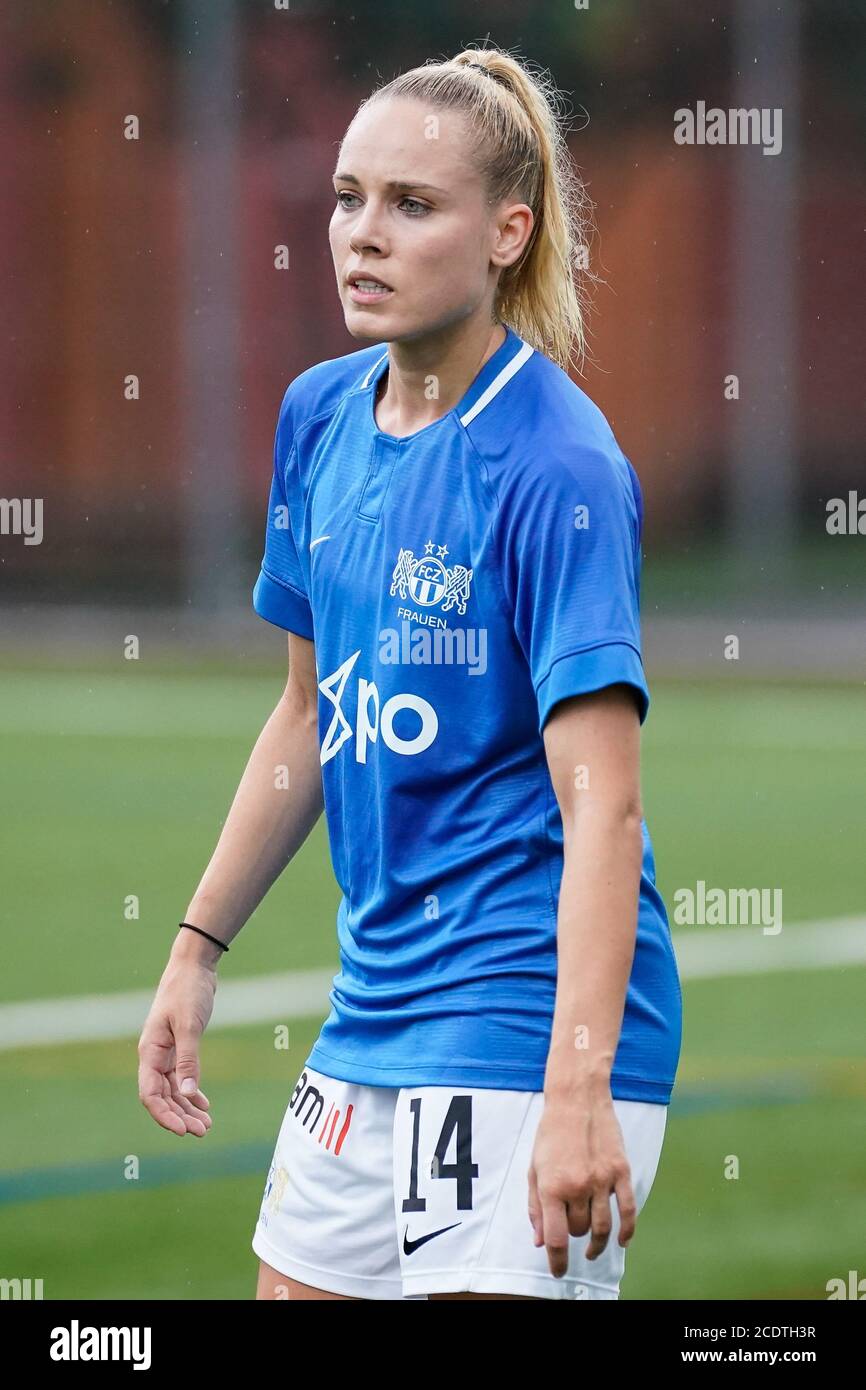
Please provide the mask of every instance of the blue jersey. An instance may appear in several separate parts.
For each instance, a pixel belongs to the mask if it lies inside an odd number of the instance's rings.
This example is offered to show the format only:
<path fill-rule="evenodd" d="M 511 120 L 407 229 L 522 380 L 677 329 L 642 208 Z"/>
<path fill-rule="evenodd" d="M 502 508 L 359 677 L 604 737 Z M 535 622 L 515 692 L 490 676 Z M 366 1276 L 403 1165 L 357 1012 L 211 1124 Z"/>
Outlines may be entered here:
<path fill-rule="evenodd" d="M 637 479 L 600 411 L 562 369 L 510 329 L 454 409 L 406 438 L 385 434 L 375 422 L 376 385 L 389 366 L 386 343 L 315 365 L 291 382 L 280 407 L 264 559 L 254 590 L 254 608 L 265 620 L 315 641 L 320 752 L 325 812 L 335 874 L 343 895 L 336 918 L 341 964 L 330 994 L 331 1011 L 307 1060 L 334 1078 L 390 1087 L 437 1084 L 538 1091 L 543 1089 L 557 979 L 557 907 L 563 863 L 562 823 L 545 756 L 542 729 L 557 701 L 621 682 L 633 688 L 642 723 L 650 700 L 641 661 L 639 615 L 641 496 Z M 616 1098 L 665 1103 L 670 1099 L 681 1044 L 681 997 L 675 957 L 645 821 L 636 946 L 610 1086 Z"/>

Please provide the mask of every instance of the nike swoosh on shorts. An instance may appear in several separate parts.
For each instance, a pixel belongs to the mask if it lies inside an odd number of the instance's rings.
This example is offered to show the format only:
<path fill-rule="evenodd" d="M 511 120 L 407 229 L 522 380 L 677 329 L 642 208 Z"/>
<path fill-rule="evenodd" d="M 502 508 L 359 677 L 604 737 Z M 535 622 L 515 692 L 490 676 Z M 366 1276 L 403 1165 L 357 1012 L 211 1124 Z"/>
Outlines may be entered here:
<path fill-rule="evenodd" d="M 463 1223 L 458 1222 L 435 1231 L 413 1241 L 408 1240 L 408 1226 L 404 1232 L 403 1245 L 403 1251 L 408 1256 L 421 1246 L 441 1234 Z"/>

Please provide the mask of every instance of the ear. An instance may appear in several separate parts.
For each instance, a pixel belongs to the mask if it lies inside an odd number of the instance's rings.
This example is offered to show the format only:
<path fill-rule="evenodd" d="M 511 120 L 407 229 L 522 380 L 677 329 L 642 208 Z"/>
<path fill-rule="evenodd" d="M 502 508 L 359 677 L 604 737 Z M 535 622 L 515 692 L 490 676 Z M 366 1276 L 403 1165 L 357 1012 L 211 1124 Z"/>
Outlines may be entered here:
<path fill-rule="evenodd" d="M 494 246 L 491 252 L 491 263 L 499 268 L 506 268 L 518 261 L 530 239 L 534 224 L 534 216 L 528 205 L 524 203 L 505 204 L 497 219 Z"/>

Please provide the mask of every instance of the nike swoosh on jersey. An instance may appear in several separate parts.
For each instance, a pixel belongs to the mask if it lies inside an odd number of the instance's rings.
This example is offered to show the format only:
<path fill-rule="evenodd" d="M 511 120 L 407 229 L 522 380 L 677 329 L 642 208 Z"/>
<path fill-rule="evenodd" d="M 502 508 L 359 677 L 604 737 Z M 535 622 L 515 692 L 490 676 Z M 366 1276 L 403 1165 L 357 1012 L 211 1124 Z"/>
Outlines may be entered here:
<path fill-rule="evenodd" d="M 413 1241 L 408 1240 L 408 1227 L 404 1230 L 403 1247 L 404 1253 L 408 1256 L 421 1246 L 441 1234 L 462 1224 L 458 1222 L 435 1231 Z"/>
<path fill-rule="evenodd" d="M 331 538 L 330 535 L 324 535 L 314 540 L 309 543 L 309 549 L 311 550 L 317 545 L 326 540 Z"/>

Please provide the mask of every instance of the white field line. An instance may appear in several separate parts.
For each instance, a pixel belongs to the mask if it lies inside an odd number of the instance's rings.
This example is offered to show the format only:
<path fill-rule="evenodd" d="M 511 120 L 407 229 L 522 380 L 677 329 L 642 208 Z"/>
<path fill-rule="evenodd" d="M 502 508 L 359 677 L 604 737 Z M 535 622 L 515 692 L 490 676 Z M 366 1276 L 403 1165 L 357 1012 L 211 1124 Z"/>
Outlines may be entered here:
<path fill-rule="evenodd" d="M 0 1005 L 0 1049 L 119 1038 L 138 1037 L 153 999 L 154 989 L 101 995 L 77 996 Z M 326 1015 L 333 970 L 304 970 L 219 982 L 209 1028 L 238 1026 L 264 1021 L 278 1023 L 300 1018 Z"/>
<path fill-rule="evenodd" d="M 866 917 L 853 916 L 788 926 L 775 935 L 765 935 L 760 926 L 681 928 L 675 932 L 674 943 L 681 979 L 687 980 L 866 964 Z M 117 1038 L 138 1037 L 153 997 L 153 991 L 133 991 L 114 994 L 66 997 L 0 1005 L 0 1050 Z M 331 970 L 305 970 L 219 982 L 210 1029 L 262 1023 L 286 1023 L 293 1019 L 323 1017 L 328 1013 L 328 995 L 333 978 Z"/>
<path fill-rule="evenodd" d="M 776 935 L 765 934 L 761 926 L 683 927 L 674 930 L 674 947 L 682 979 L 694 979 L 825 968 L 866 963 L 866 916 L 850 916 L 782 927 Z"/>

